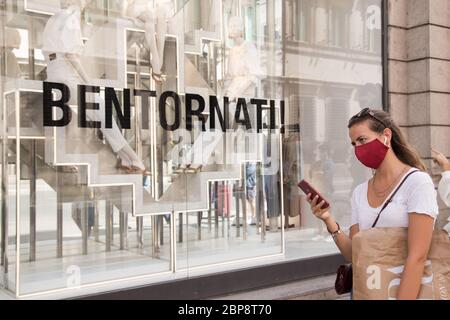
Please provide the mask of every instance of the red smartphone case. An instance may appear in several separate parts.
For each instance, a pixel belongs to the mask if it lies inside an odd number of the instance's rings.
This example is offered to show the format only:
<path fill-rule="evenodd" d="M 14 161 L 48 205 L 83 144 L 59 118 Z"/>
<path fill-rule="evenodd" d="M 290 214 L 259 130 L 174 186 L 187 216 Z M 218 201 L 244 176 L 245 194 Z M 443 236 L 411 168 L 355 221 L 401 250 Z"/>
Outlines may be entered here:
<path fill-rule="evenodd" d="M 325 201 L 322 207 L 322 209 L 328 208 L 329 207 L 329 203 L 321 196 L 319 192 L 312 187 L 307 181 L 303 179 L 298 183 L 298 187 L 306 194 L 312 193 L 311 194 L 311 198 L 314 198 L 317 194 L 319 197 L 317 203 L 319 203 L 323 200 Z"/>

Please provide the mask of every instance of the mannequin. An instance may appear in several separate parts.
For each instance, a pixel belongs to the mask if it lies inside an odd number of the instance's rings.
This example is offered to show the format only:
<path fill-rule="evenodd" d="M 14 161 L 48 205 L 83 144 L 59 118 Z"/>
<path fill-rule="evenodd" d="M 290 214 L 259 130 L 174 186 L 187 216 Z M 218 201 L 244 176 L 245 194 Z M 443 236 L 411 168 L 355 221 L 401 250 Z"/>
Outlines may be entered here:
<path fill-rule="evenodd" d="M 228 30 L 229 32 L 228 37 L 233 40 L 235 45 L 230 49 L 228 59 L 228 66 L 224 81 L 224 95 L 228 97 L 230 102 L 229 111 L 229 116 L 231 127 L 235 127 L 235 119 L 236 103 L 238 98 L 246 98 L 252 125 L 252 127 L 256 127 L 256 114 L 253 107 L 248 100 L 255 97 L 255 91 L 259 78 L 263 75 L 260 65 L 257 50 L 254 44 L 244 39 L 244 27 L 243 22 L 240 17 L 235 16 L 230 18 Z M 237 132 L 243 132 L 238 129 Z"/>
<path fill-rule="evenodd" d="M 235 16 L 230 18 L 228 26 L 228 37 L 233 40 L 234 45 L 229 51 L 227 72 L 224 81 L 224 95 L 228 97 L 230 102 L 229 113 L 229 118 L 231 121 L 231 126 L 235 127 L 235 114 L 237 98 L 246 98 L 247 100 L 254 97 L 259 78 L 262 76 L 257 50 L 254 44 L 244 39 L 244 24 L 240 17 Z M 255 225 L 255 191 L 251 188 L 255 177 L 257 167 L 253 164 L 246 164 L 246 182 L 248 190 L 246 197 L 246 205 L 250 210 L 250 214 L 248 218 L 248 224 Z M 237 141 L 243 141 L 243 130 L 238 130 L 236 137 Z M 255 112 L 249 112 L 251 118 L 252 124 L 256 125 L 255 118 Z M 247 102 L 247 107 L 252 110 L 251 105 Z M 236 217 L 232 224 L 236 225 Z"/>
<path fill-rule="evenodd" d="M 262 75 L 262 71 L 260 67 L 259 59 L 256 48 L 254 44 L 244 39 L 244 26 L 241 17 L 230 17 L 229 24 L 229 33 L 228 37 L 234 41 L 235 46 L 230 49 L 228 60 L 228 66 L 227 73 L 224 80 L 225 90 L 224 88 L 225 95 L 230 98 L 230 102 L 239 97 L 253 97 L 255 93 L 255 89 L 259 79 Z"/>
<path fill-rule="evenodd" d="M 168 20 L 172 14 L 171 2 L 167 0 L 157 0 L 154 8 L 150 6 L 148 0 L 131 0 L 127 8 L 127 15 L 133 18 L 137 25 L 142 25 L 145 30 L 146 43 L 150 51 L 151 55 L 152 76 L 154 80 L 160 84 L 164 81 L 161 69 L 162 70 L 166 35 L 168 32 Z"/>
<path fill-rule="evenodd" d="M 81 27 L 81 12 L 87 5 L 85 0 L 70 0 L 66 2 L 67 7 L 58 12 L 48 20 L 43 33 L 43 51 L 47 64 L 47 81 L 63 83 L 67 85 L 71 92 L 76 92 L 77 84 L 89 84 L 90 80 L 82 66 L 80 60 L 83 50 L 84 45 L 82 40 Z M 105 107 L 104 101 L 96 94 L 95 102 L 99 103 L 99 110 L 88 110 L 87 117 L 94 121 L 100 121 L 102 124 L 101 131 L 114 152 L 118 155 L 121 160 L 121 165 L 118 167 L 128 173 L 135 173 L 150 174 L 145 169 L 143 164 L 134 151 L 128 144 L 114 120 L 112 129 L 106 129 L 104 121 Z M 76 104 L 76 95 L 72 95 L 69 104 Z"/>

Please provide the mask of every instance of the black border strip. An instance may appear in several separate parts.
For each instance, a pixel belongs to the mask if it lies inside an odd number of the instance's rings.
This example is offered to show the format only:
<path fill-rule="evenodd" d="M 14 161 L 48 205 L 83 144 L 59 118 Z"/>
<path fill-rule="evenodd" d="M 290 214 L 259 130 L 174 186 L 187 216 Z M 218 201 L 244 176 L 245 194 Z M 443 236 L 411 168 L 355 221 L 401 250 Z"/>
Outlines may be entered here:
<path fill-rule="evenodd" d="M 318 276 L 326 275 L 335 273 L 339 265 L 345 263 L 344 258 L 339 254 L 326 256 L 311 258 L 267 265 L 254 268 L 242 269 L 229 272 L 202 276 L 137 287 L 78 297 L 72 299 L 87 300 L 192 300 L 203 299 L 256 289 L 274 286 Z"/>

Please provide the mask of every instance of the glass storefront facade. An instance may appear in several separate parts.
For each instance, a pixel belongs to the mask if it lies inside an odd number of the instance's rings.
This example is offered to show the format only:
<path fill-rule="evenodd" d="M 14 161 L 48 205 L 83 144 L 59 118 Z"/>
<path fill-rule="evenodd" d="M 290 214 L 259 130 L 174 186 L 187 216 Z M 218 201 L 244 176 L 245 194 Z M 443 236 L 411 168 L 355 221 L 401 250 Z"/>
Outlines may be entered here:
<path fill-rule="evenodd" d="M 3 291 L 17 298 L 149 278 L 158 283 L 170 275 L 182 279 L 194 271 L 206 274 L 221 266 L 233 270 L 254 261 L 264 263 L 337 254 L 337 249 L 323 226 L 313 217 L 297 184 L 303 178 L 309 180 L 331 202 L 333 213 L 343 227 L 350 227 L 350 191 L 371 174 L 355 160 L 346 127 L 348 118 L 363 107 L 382 108 L 382 57 L 381 0 L 205 0 L 136 0 L 132 1 L 68 0 L 2 0 L 0 34 L 1 46 L 0 77 L 1 109 L 1 284 Z"/>

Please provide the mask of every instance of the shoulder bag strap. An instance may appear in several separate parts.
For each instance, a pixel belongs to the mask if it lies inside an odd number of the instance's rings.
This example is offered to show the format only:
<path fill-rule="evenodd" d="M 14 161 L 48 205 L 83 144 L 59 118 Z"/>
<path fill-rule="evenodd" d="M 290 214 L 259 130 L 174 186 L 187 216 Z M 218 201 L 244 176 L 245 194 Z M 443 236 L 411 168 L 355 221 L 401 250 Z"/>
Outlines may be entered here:
<path fill-rule="evenodd" d="M 419 171 L 420 170 L 415 170 L 406 175 L 406 176 L 401 182 L 389 198 L 384 204 L 377 216 L 372 226 L 373 229 L 376 225 L 382 212 L 388 205 L 392 200 L 394 196 L 400 188 L 410 175 L 414 173 Z"/>

